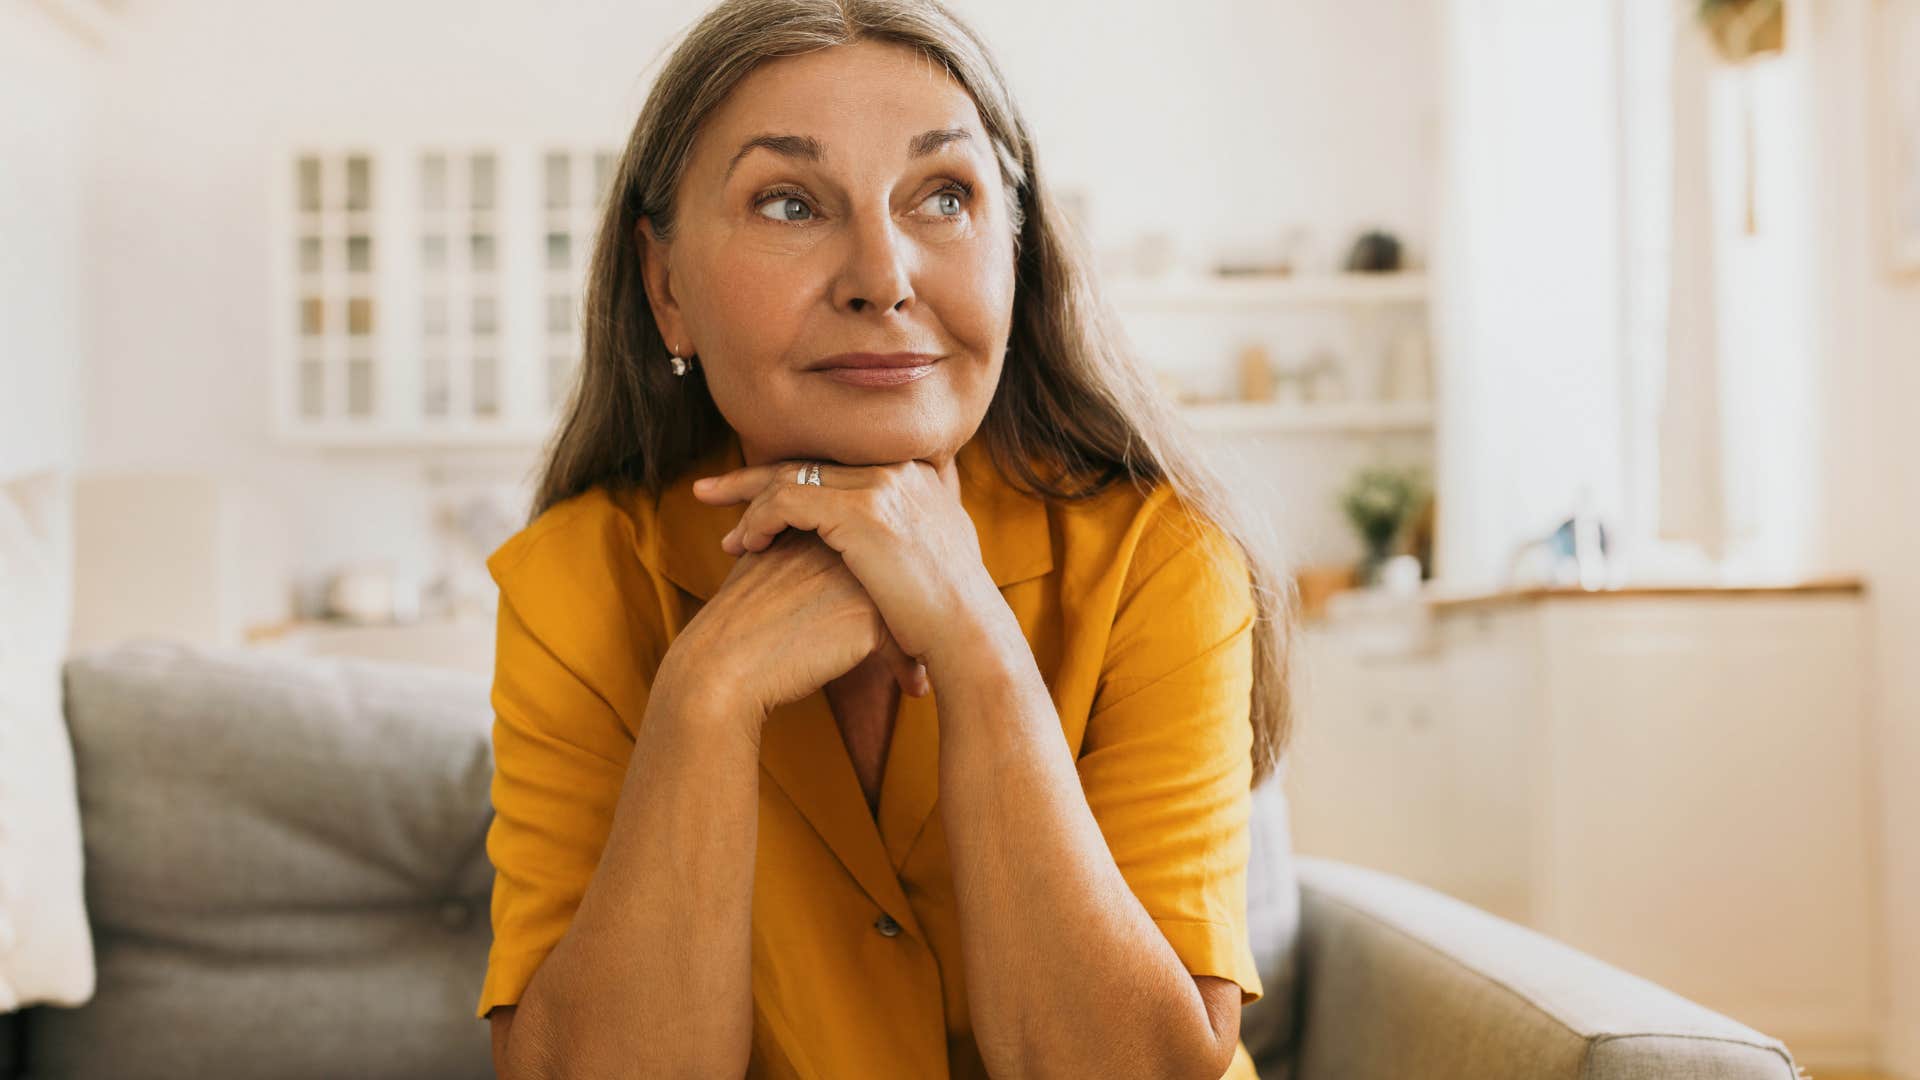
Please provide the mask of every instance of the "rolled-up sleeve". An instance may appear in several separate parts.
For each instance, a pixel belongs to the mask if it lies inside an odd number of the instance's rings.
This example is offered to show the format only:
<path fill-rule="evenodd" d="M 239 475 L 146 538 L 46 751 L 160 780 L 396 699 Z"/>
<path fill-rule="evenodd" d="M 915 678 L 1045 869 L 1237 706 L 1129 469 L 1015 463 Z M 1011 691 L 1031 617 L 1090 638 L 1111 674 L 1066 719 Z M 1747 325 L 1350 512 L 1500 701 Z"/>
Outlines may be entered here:
<path fill-rule="evenodd" d="M 1241 986 L 1244 1005 L 1264 994 L 1247 935 L 1246 872 L 1250 841 L 1252 634 L 1257 613 L 1244 556 L 1225 533 L 1181 516 L 1178 526 L 1165 519 L 1148 527 L 1126 578 L 1077 766 L 1086 797 L 1122 875 L 1191 974 L 1227 978 Z"/>
<path fill-rule="evenodd" d="M 606 842 L 633 746 L 632 737 L 609 702 L 583 680 L 566 658 L 564 626 L 554 626 L 540 597 L 527 595 L 523 614 L 512 590 L 503 585 L 498 608 L 495 672 L 492 690 L 494 769 L 491 792 L 494 813 L 485 844 L 495 872 L 491 903 L 493 939 L 476 1015 L 484 1018 L 494 1005 L 516 1003 L 537 968 L 565 932 L 581 900 Z"/>

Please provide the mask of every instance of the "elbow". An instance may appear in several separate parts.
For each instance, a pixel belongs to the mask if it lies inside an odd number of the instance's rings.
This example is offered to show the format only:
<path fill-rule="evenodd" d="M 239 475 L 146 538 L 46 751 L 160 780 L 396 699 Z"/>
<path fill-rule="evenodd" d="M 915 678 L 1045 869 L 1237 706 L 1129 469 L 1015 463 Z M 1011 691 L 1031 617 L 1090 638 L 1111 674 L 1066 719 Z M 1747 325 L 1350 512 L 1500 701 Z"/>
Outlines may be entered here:
<path fill-rule="evenodd" d="M 560 1049 L 561 1040 L 540 1025 L 516 1021 L 513 1007 L 507 1007 L 504 1016 L 496 1017 L 493 1036 L 493 1062 L 498 1080 L 576 1080 L 623 1075 L 642 1077 L 664 1076 L 692 1080 L 745 1080 L 751 1064 L 751 1045 L 741 1047 L 737 1053 L 723 1056 L 708 1054 L 673 1061 L 645 1060 L 626 1051 L 616 1056 L 632 1067 L 612 1067 L 578 1044 L 568 1053 Z"/>
<path fill-rule="evenodd" d="M 1194 1036 L 1182 1035 L 1159 1040 L 1149 1054 L 1133 1053 L 1123 1062 L 1113 1060 L 1119 1041 L 1107 1040 L 1096 1046 L 1083 1047 L 1071 1062 L 1062 1057 L 1062 1046 L 1030 1046 L 1026 1053 L 1007 1058 L 1012 1065 L 989 1069 L 993 1076 L 1072 1077 L 1123 1075 L 1168 1080 L 1220 1080 L 1231 1068 L 1238 1043 L 1237 1034 L 1223 1043 L 1218 1033 L 1208 1029 Z"/>
<path fill-rule="evenodd" d="M 1146 1074 L 1172 1080 L 1221 1080 L 1232 1065 L 1234 1047 L 1230 1043 L 1224 1051 L 1216 1044 L 1209 1040 L 1197 1046 L 1190 1042 L 1176 1044 L 1192 1048 L 1162 1061 L 1159 1068 Z"/>
<path fill-rule="evenodd" d="M 1235 1016 L 1223 1019 L 1209 1017 L 1198 1025 L 1190 1022 L 1177 1025 L 1181 1036 L 1164 1040 L 1166 1054 L 1158 1063 L 1158 1068 L 1146 1074 L 1170 1080 L 1220 1080 L 1232 1067 L 1239 1046 L 1237 1011 Z"/>

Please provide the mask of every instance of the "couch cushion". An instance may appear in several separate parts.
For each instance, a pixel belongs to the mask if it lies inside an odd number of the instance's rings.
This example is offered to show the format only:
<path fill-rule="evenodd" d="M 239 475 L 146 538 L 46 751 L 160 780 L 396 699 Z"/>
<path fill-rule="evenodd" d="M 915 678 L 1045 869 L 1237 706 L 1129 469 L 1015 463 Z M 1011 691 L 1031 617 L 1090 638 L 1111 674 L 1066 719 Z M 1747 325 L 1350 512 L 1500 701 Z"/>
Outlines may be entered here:
<path fill-rule="evenodd" d="M 85 1008 L 35 1010 L 29 1049 L 36 1078 L 216 1076 L 335 1077 L 491 1076 L 487 1027 L 472 1020 L 470 1005 L 486 964 L 491 869 L 482 845 L 490 816 L 491 713 L 485 676 L 364 661 L 133 641 L 80 653 L 66 662 L 67 717 L 75 751 L 98 970 L 96 998 Z"/>

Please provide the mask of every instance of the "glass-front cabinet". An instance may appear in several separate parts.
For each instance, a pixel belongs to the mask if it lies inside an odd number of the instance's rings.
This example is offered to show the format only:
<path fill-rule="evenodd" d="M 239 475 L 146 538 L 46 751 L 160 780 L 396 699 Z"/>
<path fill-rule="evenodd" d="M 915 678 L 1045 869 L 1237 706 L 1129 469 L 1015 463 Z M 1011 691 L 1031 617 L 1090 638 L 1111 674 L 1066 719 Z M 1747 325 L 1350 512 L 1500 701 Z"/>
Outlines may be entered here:
<path fill-rule="evenodd" d="M 276 433 L 287 441 L 311 445 L 380 446 L 536 443 L 546 435 L 573 385 L 581 348 L 579 315 L 593 240 L 618 159 L 614 147 L 531 141 L 522 143 L 422 142 L 416 144 L 303 146 L 280 152 L 270 273 L 278 303 L 273 411 Z"/>

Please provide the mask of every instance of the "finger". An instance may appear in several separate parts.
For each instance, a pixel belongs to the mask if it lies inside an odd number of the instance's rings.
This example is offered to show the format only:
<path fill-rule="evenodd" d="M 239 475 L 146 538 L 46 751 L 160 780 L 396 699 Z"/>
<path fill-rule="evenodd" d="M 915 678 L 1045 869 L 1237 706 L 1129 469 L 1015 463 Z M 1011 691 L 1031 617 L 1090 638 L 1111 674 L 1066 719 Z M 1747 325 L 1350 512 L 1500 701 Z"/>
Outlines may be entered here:
<path fill-rule="evenodd" d="M 833 526 L 844 519 L 845 512 L 840 503 L 841 493 L 837 489 L 817 488 L 777 484 L 755 498 L 743 513 L 739 522 L 722 539 L 723 550 L 735 555 L 762 550 L 778 535 L 789 528 L 815 532 L 832 545 Z"/>
<path fill-rule="evenodd" d="M 692 488 L 694 495 L 704 502 L 714 505 L 727 505 L 749 499 L 781 480 L 796 478 L 801 467 L 816 463 L 809 460 L 793 459 L 742 467 L 714 476 L 697 479 Z M 822 486 L 826 485 L 827 466 L 822 466 Z"/>
<path fill-rule="evenodd" d="M 924 665 L 914 658 L 906 654 L 889 633 L 882 647 L 882 652 L 903 692 L 916 698 L 925 694 L 926 676 Z"/>
<path fill-rule="evenodd" d="M 781 462 L 739 468 L 717 475 L 696 479 L 692 487 L 693 494 L 704 502 L 715 505 L 727 505 L 751 498 L 774 480 Z"/>

